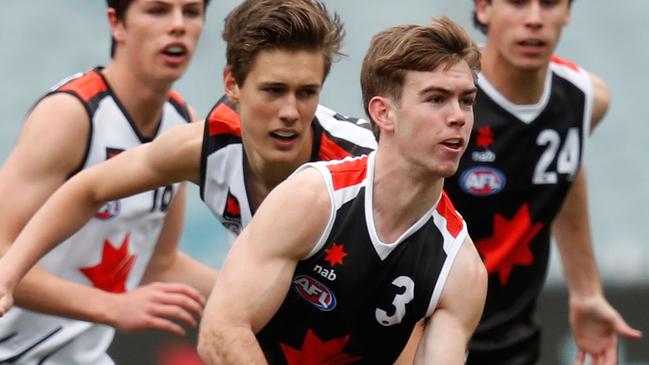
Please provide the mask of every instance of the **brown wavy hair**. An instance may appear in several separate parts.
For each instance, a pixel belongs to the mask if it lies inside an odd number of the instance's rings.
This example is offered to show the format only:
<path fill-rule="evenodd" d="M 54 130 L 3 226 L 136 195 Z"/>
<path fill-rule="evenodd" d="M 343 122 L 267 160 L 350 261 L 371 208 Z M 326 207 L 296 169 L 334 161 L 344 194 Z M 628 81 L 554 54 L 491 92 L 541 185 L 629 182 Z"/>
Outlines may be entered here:
<path fill-rule="evenodd" d="M 361 73 L 361 85 L 363 102 L 366 113 L 371 120 L 368 108 L 369 102 L 374 96 L 390 97 L 398 104 L 400 100 L 407 71 L 433 71 L 441 67 L 450 67 L 462 61 L 466 61 L 472 71 L 475 80 L 480 69 L 480 53 L 478 48 L 467 32 L 459 25 L 446 17 L 433 18 L 432 24 L 424 25 L 405 25 L 389 28 L 374 36 L 363 62 Z M 374 132 L 378 137 L 378 131 L 372 120 Z"/>
<path fill-rule="evenodd" d="M 227 44 L 226 57 L 227 65 L 239 85 L 243 85 L 258 53 L 263 50 L 273 50 L 278 49 L 292 51 L 304 50 L 323 52 L 325 70 L 324 79 L 328 74 L 335 57 L 341 55 L 340 51 L 342 40 L 344 36 L 343 24 L 336 13 L 330 14 L 322 1 L 316 0 L 246 0 L 229 13 L 225 20 L 225 26 L 222 36 Z"/>

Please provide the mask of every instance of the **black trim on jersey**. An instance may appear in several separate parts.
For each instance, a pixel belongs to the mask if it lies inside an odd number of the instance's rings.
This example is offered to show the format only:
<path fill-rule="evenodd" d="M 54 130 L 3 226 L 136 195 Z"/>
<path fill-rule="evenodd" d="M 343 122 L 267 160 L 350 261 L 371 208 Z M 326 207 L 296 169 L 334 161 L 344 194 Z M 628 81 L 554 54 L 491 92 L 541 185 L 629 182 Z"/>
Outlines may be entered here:
<path fill-rule="evenodd" d="M 113 90 L 110 84 L 108 83 L 103 74 L 99 73 L 99 74 L 104 81 L 107 87 L 109 95 L 112 97 L 117 106 L 123 114 L 126 119 L 130 125 L 136 136 L 137 136 L 141 143 L 147 143 L 152 141 L 158 134 L 160 130 L 162 123 L 162 115 L 160 118 L 151 137 L 150 138 L 143 135 L 135 123 L 134 120 L 123 105 Z"/>
<path fill-rule="evenodd" d="M 199 191 L 201 200 L 205 201 L 204 195 L 206 176 L 207 158 L 209 155 L 209 149 L 208 145 L 209 135 L 209 120 L 206 119 L 204 122 L 204 126 L 203 139 L 201 148 L 200 165 L 200 178 Z M 216 105 L 209 111 L 208 117 L 216 106 Z"/>
<path fill-rule="evenodd" d="M 191 123 L 192 122 L 191 115 L 188 108 L 186 103 L 184 104 L 179 103 L 174 99 L 172 97 L 168 97 L 167 99 L 168 101 L 187 123 Z"/>
<path fill-rule="evenodd" d="M 53 355 L 61 350 L 73 342 L 76 338 L 77 337 L 73 338 L 72 338 L 55 349 L 41 358 L 37 365 L 41 365 L 45 364 L 45 361 L 49 360 Z"/>
<path fill-rule="evenodd" d="M 96 101 L 92 104 L 85 102 L 79 95 L 72 91 L 68 90 L 69 91 L 52 91 L 46 95 L 49 96 L 55 94 L 66 94 L 71 95 L 77 98 L 81 103 L 86 111 L 88 118 L 88 125 L 89 129 L 84 152 L 83 156 L 80 162 L 75 169 L 70 172 L 66 178 L 66 180 L 69 179 L 81 171 L 85 165 L 87 161 L 88 156 L 90 152 L 91 143 L 94 131 L 92 120 L 93 114 L 97 107 L 98 102 Z M 100 93 L 100 98 L 104 97 L 106 93 Z"/>
<path fill-rule="evenodd" d="M 315 162 L 319 160 L 319 155 L 321 144 L 321 137 L 324 130 L 319 121 L 315 115 L 311 124 L 311 127 L 313 131 L 313 140 L 311 154 L 310 158 L 310 162 Z"/>
<path fill-rule="evenodd" d="M 243 153 L 242 160 L 242 166 L 243 164 L 242 171 L 244 184 L 244 188 L 246 193 L 246 197 L 250 197 L 251 195 L 249 190 L 248 189 L 248 184 L 246 183 L 248 180 L 249 168 L 246 168 L 249 166 L 248 161 L 247 155 L 245 152 L 245 147 L 242 142 L 242 149 Z M 253 209 L 252 203 L 251 199 L 247 199 L 247 201 L 250 213 L 251 213 L 251 217 L 255 215 L 256 209 Z"/>
<path fill-rule="evenodd" d="M 364 155 L 368 154 L 373 151 L 373 149 L 364 147 L 356 144 L 348 140 L 334 136 L 321 126 L 317 118 L 314 117 L 314 123 L 312 123 L 314 129 L 316 141 L 314 141 L 314 149 L 312 152 L 311 161 L 313 162 L 318 161 L 318 155 L 320 151 L 320 143 L 323 132 L 327 137 L 328 139 L 336 143 L 340 147 L 353 156 Z M 339 114 L 335 114 L 334 118 L 340 121 L 348 122 L 362 128 L 369 129 L 363 125 L 356 123 L 360 119 L 345 117 Z"/>
<path fill-rule="evenodd" d="M 46 335 L 29 346 L 21 352 L 11 357 L 4 359 L 0 360 L 0 363 L 13 363 L 17 361 L 27 353 L 42 343 L 50 338 L 63 329 L 64 328 L 60 326 Z"/>
<path fill-rule="evenodd" d="M 9 334 L 9 335 L 2 338 L 0 338 L 0 344 L 1 344 L 16 336 L 18 334 L 17 332 L 15 333 Z"/>
<path fill-rule="evenodd" d="M 368 131 L 373 132 L 371 125 L 371 123 L 366 120 L 360 118 L 352 117 L 345 116 L 339 113 L 335 113 L 333 117 L 338 120 L 341 121 L 346 121 L 352 123 L 357 126 L 361 127 L 368 130 Z"/>
<path fill-rule="evenodd" d="M 71 82 L 83 77 L 90 72 L 98 74 L 102 79 L 106 84 L 106 82 L 101 73 L 102 67 L 98 66 L 91 70 L 86 72 L 78 78 L 74 78 L 59 86 L 58 88 L 47 93 L 36 102 L 32 108 L 34 108 L 44 99 L 49 96 L 56 94 L 66 94 L 74 96 L 82 105 L 87 112 L 89 129 L 84 154 L 81 161 L 76 168 L 71 171 L 66 178 L 66 180 L 80 172 L 86 164 L 88 156 L 90 152 L 91 143 L 94 131 L 92 119 L 100 101 L 109 93 L 107 91 L 99 93 L 91 98 L 90 100 L 86 101 L 76 92 L 73 90 L 69 90 L 61 91 L 60 89 Z"/>

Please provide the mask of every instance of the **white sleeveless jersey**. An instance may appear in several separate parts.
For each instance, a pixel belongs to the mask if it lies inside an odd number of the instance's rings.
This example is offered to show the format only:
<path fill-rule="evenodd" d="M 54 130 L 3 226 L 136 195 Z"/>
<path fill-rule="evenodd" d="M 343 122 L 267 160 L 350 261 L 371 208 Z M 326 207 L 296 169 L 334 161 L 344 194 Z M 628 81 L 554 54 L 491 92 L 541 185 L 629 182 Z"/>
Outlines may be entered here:
<path fill-rule="evenodd" d="M 244 179 L 244 162 L 245 154 L 241 137 L 240 120 L 233 103 L 223 96 L 215 105 L 206 118 L 201 160 L 201 178 L 200 189 L 201 197 L 214 214 L 219 219 L 226 229 L 228 240 L 232 243 L 236 237 L 250 221 L 254 212 L 250 205 Z M 342 159 L 346 157 L 367 154 L 376 149 L 376 141 L 367 121 L 360 119 L 346 117 L 322 105 L 318 105 L 312 125 L 314 133 L 310 162 Z"/>
<path fill-rule="evenodd" d="M 108 203 L 98 211 L 94 218 L 73 236 L 58 246 L 40 260 L 39 265 L 54 274 L 67 280 L 117 293 L 131 290 L 138 286 L 158 239 L 168 207 L 179 185 L 168 186 Z M 0 363 L 38 365 L 114 364 L 105 352 L 113 339 L 114 330 L 108 326 L 32 312 L 15 306 L 0 321 Z M 91 122 L 89 140 L 79 142 L 87 145 L 86 156 L 78 171 L 104 161 L 125 150 L 149 141 L 141 135 L 97 68 L 82 74 L 77 74 L 54 87 L 48 95 L 55 93 L 68 93 L 77 97 L 86 107 Z M 157 134 L 173 126 L 188 122 L 190 118 L 185 103 L 173 91 L 164 106 Z"/>

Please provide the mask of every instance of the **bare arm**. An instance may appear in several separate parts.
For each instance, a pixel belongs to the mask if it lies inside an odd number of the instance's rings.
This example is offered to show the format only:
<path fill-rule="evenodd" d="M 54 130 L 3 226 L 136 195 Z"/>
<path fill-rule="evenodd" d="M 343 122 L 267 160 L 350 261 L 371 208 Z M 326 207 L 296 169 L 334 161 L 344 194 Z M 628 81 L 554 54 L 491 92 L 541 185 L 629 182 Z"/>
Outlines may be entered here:
<path fill-rule="evenodd" d="M 186 191 L 186 183 L 183 183 L 180 189 L 174 198 L 165 218 L 165 224 L 162 230 L 152 257 L 149 263 L 141 284 L 145 284 L 158 281 L 163 282 L 177 282 L 197 288 L 205 299 L 209 296 L 217 274 L 215 270 L 199 262 L 178 250 L 178 245 L 184 221 L 184 211 Z"/>
<path fill-rule="evenodd" d="M 186 254 L 178 250 L 178 246 L 184 223 L 184 216 L 186 197 L 186 182 L 184 182 L 174 198 L 165 218 L 165 222 L 152 257 L 142 280 L 142 285 L 158 281 L 165 282 L 176 282 L 183 283 L 197 289 L 203 297 L 201 301 L 208 297 L 212 289 L 217 274 L 216 270 L 202 264 Z M 198 122 L 196 111 L 188 105 L 190 116 L 194 124 L 193 128 L 185 128 L 185 134 L 177 142 L 186 144 L 184 149 L 180 150 L 178 159 L 191 161 L 195 162 L 184 164 L 186 170 L 182 175 L 188 180 L 199 183 L 200 155 L 204 125 L 203 121 Z M 170 142 L 176 142 L 177 138 L 172 138 Z M 165 160 L 159 162 L 168 166 Z"/>
<path fill-rule="evenodd" d="M 630 338 L 640 338 L 640 331 L 632 329 L 605 299 L 594 255 L 591 238 L 588 213 L 586 171 L 581 167 L 574 181 L 553 224 L 552 229 L 560 254 L 570 295 L 570 321 L 573 333 L 583 359 L 583 352 L 589 353 L 599 364 L 615 364 L 617 360 L 617 334 Z M 594 99 L 591 130 L 595 128 L 601 121 L 609 107 L 610 97 L 606 84 L 596 76 L 591 74 L 594 93 Z"/>
<path fill-rule="evenodd" d="M 199 145 L 193 141 L 187 142 L 187 138 L 191 138 L 192 132 L 202 128 L 197 124 L 188 124 L 170 130 L 153 142 L 128 150 L 105 162 L 84 170 L 76 175 L 58 189 L 32 218 L 17 238 L 14 245 L 5 255 L 1 269 L 2 279 L 12 289 L 23 275 L 48 251 L 74 233 L 85 224 L 102 205 L 109 201 L 128 196 L 189 178 L 197 178 L 199 171 L 191 171 L 191 167 L 198 169 L 200 150 Z"/>
<path fill-rule="evenodd" d="M 467 237 L 459 252 L 448 279 L 436 310 L 426 321 L 425 327 L 415 357 L 415 364 L 463 364 L 464 362 L 467 344 L 481 317 L 486 297 L 487 285 L 487 272 L 470 238 Z"/>
<path fill-rule="evenodd" d="M 590 74 L 594 97 L 591 124 L 591 132 L 598 126 L 607 112 L 610 104 L 610 94 L 606 83 L 594 74 Z"/>
<path fill-rule="evenodd" d="M 30 217 L 42 204 L 82 162 L 89 131 L 89 123 L 87 115 L 81 103 L 71 95 L 57 94 L 46 98 L 37 105 L 25 121 L 16 145 L 0 171 L 0 193 L 3 197 L 3 202 L 0 206 L 0 253 L 4 254 Z M 54 312 L 63 313 L 68 311 L 77 313 L 81 316 L 99 314 L 90 312 L 98 307 L 81 305 L 78 301 L 70 303 L 59 296 L 59 292 L 63 287 L 65 292 L 83 291 L 82 286 L 64 281 L 39 268 L 35 268 L 16 291 L 16 298 L 21 305 L 34 310 L 42 309 L 45 303 L 50 303 Z M 12 296 L 3 295 L 7 287 L 0 286 L 0 315 L 12 304 Z M 1 273 L 0 280 L 6 283 L 7 277 Z M 0 264 L 0 272 L 5 268 L 5 264 Z"/>
<path fill-rule="evenodd" d="M 588 217 L 586 181 L 585 171 L 581 169 L 574 182 L 552 227 L 563 265 L 563 270 L 569 289 L 570 321 L 573 334 L 580 351 L 588 353 L 601 364 L 617 364 L 617 335 L 636 340 L 642 336 L 641 332 L 630 327 L 615 309 L 610 306 L 604 295 L 593 252 Z"/>
<path fill-rule="evenodd" d="M 254 334 L 262 329 L 279 308 L 290 286 L 291 279 L 298 261 L 309 252 L 326 225 L 330 209 L 329 199 L 321 175 L 315 169 L 309 169 L 282 183 L 269 194 L 250 223 L 235 242 L 225 261 L 205 310 L 199 336 L 199 352 L 206 364 L 266 364 L 264 356 Z"/>

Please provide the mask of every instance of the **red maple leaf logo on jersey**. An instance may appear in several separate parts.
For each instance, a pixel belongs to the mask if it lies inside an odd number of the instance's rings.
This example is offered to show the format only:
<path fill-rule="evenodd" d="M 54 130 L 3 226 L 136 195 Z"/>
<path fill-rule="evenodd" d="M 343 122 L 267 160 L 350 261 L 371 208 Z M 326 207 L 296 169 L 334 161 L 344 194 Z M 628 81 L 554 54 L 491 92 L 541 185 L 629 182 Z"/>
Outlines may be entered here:
<path fill-rule="evenodd" d="M 333 243 L 332 247 L 324 250 L 327 254 L 325 260 L 329 262 L 332 267 L 338 264 L 343 264 L 343 258 L 349 254 L 344 252 L 344 245 L 338 245 L 335 243 Z"/>
<path fill-rule="evenodd" d="M 531 242 L 541 229 L 543 225 L 539 223 L 532 224 L 530 217 L 529 208 L 527 204 L 523 204 L 510 221 L 498 214 L 494 214 L 493 229 L 493 236 L 476 241 L 476 246 L 483 257 L 485 265 L 489 274 L 498 272 L 501 285 L 506 285 L 514 265 L 528 266 L 533 263 L 534 258 L 529 246 Z"/>
<path fill-rule="evenodd" d="M 281 348 L 289 365 L 345 365 L 362 359 L 362 357 L 349 355 L 342 351 L 349 341 L 349 335 L 342 338 L 325 341 L 320 340 L 311 329 L 308 329 L 303 343 L 302 348 L 298 350 L 282 343 L 280 343 Z"/>
<path fill-rule="evenodd" d="M 132 268 L 136 257 L 135 255 L 130 255 L 128 251 L 129 241 L 129 234 L 126 235 L 120 247 L 116 249 L 109 240 L 104 240 L 101 262 L 92 267 L 80 268 L 80 271 L 92 282 L 94 287 L 110 292 L 117 293 L 121 293 L 126 292 L 125 283 Z"/>
<path fill-rule="evenodd" d="M 493 137 L 493 133 L 490 127 L 488 125 L 487 127 L 483 127 L 478 129 L 478 132 L 476 136 L 476 142 L 477 146 L 487 149 L 494 141 Z"/>

